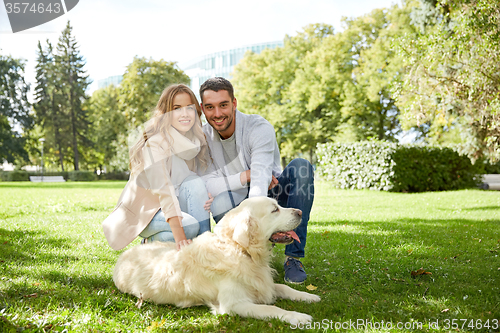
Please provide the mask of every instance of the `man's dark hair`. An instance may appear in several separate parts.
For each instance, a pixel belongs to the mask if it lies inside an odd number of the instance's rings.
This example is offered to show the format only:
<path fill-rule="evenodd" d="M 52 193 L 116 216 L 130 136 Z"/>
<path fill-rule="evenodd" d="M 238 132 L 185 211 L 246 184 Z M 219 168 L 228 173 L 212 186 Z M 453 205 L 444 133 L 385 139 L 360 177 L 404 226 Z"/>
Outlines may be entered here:
<path fill-rule="evenodd" d="M 201 102 L 203 103 L 203 93 L 207 90 L 211 90 L 217 92 L 221 90 L 223 90 L 227 91 L 231 99 L 231 103 L 234 99 L 234 90 L 232 84 L 226 79 L 222 77 L 213 77 L 215 78 L 210 78 L 207 80 L 201 85 L 199 93 L 200 93 Z"/>

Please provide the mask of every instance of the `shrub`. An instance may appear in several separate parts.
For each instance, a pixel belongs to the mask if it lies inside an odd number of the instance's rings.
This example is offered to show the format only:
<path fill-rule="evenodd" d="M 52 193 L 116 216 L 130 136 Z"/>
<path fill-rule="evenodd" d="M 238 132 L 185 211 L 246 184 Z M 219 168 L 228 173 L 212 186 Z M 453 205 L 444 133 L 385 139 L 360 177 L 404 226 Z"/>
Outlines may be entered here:
<path fill-rule="evenodd" d="M 101 180 L 128 180 L 129 178 L 129 173 L 127 172 L 106 172 L 108 173 L 103 173 L 98 176 L 98 179 Z"/>
<path fill-rule="evenodd" d="M 29 174 L 27 171 L 21 170 L 16 170 L 12 171 L 1 171 L 0 176 L 2 181 L 29 181 Z"/>
<path fill-rule="evenodd" d="M 69 179 L 72 181 L 92 181 L 96 180 L 96 176 L 94 172 L 90 171 L 72 171 L 70 172 L 69 173 Z"/>
<path fill-rule="evenodd" d="M 316 153 L 318 157 L 318 172 L 320 176 L 333 183 L 335 187 L 350 189 L 368 189 L 403 192 L 414 192 L 451 190 L 476 187 L 480 181 L 476 174 L 481 173 L 481 166 L 472 164 L 469 158 L 460 155 L 450 148 L 441 148 L 414 144 L 408 145 L 372 141 L 347 144 L 333 143 L 319 144 Z"/>

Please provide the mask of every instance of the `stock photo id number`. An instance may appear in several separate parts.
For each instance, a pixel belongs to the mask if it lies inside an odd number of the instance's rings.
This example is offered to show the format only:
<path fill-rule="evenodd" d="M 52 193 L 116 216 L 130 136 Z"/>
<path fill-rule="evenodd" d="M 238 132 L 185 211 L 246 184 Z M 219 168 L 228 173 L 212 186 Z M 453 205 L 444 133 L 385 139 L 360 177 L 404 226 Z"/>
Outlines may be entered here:
<path fill-rule="evenodd" d="M 3 0 L 13 33 L 23 31 L 43 24 L 63 15 L 71 10 L 78 4 L 79 0 L 39 0 L 35 1 L 15 0 Z"/>

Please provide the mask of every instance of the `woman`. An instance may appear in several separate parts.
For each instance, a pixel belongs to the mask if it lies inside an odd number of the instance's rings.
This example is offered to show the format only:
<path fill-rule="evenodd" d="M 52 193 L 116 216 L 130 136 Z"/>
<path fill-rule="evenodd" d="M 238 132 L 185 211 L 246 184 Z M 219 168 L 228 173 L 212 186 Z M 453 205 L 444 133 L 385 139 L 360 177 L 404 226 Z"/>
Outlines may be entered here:
<path fill-rule="evenodd" d="M 130 150 L 130 178 L 118 201 L 116 208 L 103 223 L 104 233 L 111 247 L 116 250 L 122 249 L 140 235 L 146 241 L 175 241 L 178 250 L 190 243 L 192 238 L 210 229 L 209 212 L 204 209 L 204 205 L 209 199 L 204 181 L 198 176 L 206 171 L 209 160 L 205 136 L 201 128 L 201 110 L 195 95 L 186 85 L 180 84 L 168 87 L 164 90 L 157 105 L 155 114 L 151 120 L 146 123 L 142 136 Z"/>

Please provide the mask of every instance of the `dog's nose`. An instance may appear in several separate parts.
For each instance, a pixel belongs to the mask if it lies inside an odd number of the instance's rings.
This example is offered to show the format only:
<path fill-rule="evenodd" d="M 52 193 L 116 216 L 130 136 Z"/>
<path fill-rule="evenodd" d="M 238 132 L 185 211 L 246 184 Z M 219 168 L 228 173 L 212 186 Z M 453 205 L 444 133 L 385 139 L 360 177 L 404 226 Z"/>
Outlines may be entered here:
<path fill-rule="evenodd" d="M 303 216 L 302 215 L 302 211 L 298 209 L 297 210 L 296 208 L 294 213 L 299 217 Z"/>

